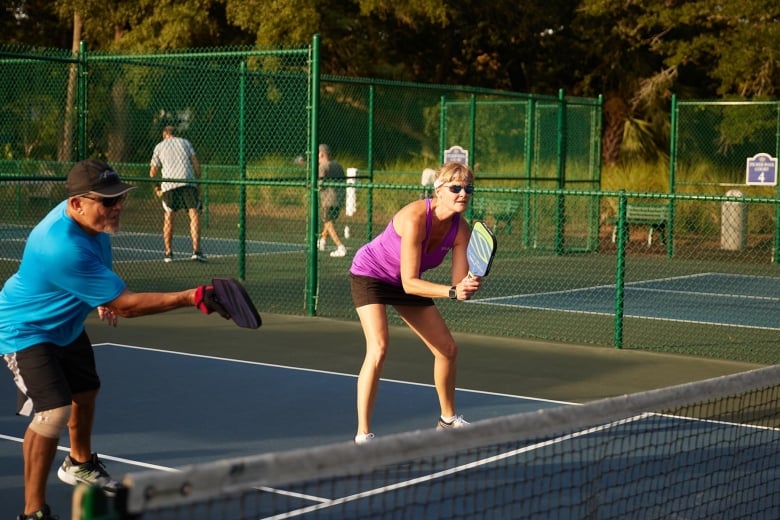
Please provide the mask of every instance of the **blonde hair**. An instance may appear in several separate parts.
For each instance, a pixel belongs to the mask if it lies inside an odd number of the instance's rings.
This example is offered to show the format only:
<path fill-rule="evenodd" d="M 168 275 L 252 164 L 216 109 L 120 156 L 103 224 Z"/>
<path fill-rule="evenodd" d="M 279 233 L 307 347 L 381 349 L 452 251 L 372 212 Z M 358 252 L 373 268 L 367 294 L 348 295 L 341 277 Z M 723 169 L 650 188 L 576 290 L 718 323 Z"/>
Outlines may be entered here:
<path fill-rule="evenodd" d="M 473 183 L 474 177 L 473 171 L 465 164 L 458 162 L 451 161 L 442 165 L 436 173 L 434 184 L 434 189 L 448 182 L 456 181 L 461 182 L 465 182 L 469 184 Z"/>

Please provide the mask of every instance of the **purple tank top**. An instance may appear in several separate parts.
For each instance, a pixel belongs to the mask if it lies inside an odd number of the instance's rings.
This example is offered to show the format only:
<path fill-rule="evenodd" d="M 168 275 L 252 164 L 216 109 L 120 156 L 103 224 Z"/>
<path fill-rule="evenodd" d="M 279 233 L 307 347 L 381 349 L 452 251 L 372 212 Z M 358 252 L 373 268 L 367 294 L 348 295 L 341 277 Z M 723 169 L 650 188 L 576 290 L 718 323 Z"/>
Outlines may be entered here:
<path fill-rule="evenodd" d="M 383 232 L 356 252 L 349 272 L 355 275 L 372 277 L 396 285 L 402 285 L 400 271 L 401 237 L 395 232 L 392 219 Z M 432 223 L 431 208 L 431 199 L 426 199 L 426 234 L 422 246 L 422 255 L 420 267 L 420 274 L 425 271 L 439 266 L 453 245 L 458 231 L 460 214 L 454 215 L 451 226 L 438 248 L 430 253 L 426 252 Z"/>

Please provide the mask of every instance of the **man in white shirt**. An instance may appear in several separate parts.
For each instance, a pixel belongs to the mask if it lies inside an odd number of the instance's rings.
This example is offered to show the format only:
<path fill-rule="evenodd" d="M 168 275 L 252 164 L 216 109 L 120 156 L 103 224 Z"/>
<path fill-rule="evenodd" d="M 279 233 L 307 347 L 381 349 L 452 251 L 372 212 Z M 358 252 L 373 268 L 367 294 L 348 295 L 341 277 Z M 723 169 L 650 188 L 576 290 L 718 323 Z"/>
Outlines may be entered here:
<path fill-rule="evenodd" d="M 188 140 L 176 136 L 174 126 L 166 126 L 162 133 L 163 140 L 155 146 L 151 160 L 150 177 L 156 177 L 162 169 L 161 177 L 165 179 L 160 186 L 164 214 L 163 233 L 165 252 L 164 262 L 173 262 L 172 242 L 175 212 L 181 209 L 188 210 L 190 222 L 190 233 L 192 241 L 192 260 L 203 262 L 207 261 L 200 248 L 200 218 L 201 204 L 198 185 L 186 182 L 200 177 L 200 165 L 192 145 Z"/>

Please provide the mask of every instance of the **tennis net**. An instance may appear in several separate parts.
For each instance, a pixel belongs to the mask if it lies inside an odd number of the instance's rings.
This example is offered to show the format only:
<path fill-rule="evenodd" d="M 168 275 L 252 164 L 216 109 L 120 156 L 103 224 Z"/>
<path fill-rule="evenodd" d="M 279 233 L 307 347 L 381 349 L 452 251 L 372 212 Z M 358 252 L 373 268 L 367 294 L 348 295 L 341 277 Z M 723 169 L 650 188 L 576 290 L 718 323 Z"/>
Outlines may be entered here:
<path fill-rule="evenodd" d="M 178 472 L 143 471 L 124 476 L 125 489 L 116 500 L 104 499 L 98 490 L 81 487 L 74 497 L 74 519 L 133 519 L 386 518 L 512 518 L 535 519 L 576 518 L 702 518 L 780 518 L 780 366 L 772 367 L 578 405 L 568 405 L 477 422 L 461 430 L 410 432 L 379 438 L 365 445 L 346 443 L 238 458 L 182 467 Z"/>

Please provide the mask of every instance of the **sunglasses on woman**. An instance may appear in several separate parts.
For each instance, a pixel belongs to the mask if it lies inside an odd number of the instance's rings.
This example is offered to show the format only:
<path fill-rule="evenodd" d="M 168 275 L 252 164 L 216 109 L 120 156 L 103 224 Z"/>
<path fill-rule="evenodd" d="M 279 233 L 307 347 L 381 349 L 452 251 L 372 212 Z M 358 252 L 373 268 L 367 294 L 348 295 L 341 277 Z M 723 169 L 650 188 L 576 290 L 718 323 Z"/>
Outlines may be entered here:
<path fill-rule="evenodd" d="M 465 190 L 466 194 L 471 195 L 474 190 L 474 186 L 470 184 L 466 186 L 456 185 L 452 185 L 446 186 L 451 193 L 458 194 L 463 190 Z"/>
<path fill-rule="evenodd" d="M 85 198 L 101 203 L 104 207 L 109 208 L 116 206 L 119 203 L 124 201 L 127 194 L 123 194 L 118 196 L 113 197 L 109 197 L 95 198 L 84 195 L 80 197 Z"/>

